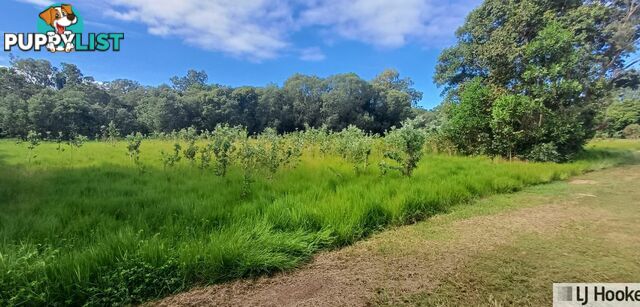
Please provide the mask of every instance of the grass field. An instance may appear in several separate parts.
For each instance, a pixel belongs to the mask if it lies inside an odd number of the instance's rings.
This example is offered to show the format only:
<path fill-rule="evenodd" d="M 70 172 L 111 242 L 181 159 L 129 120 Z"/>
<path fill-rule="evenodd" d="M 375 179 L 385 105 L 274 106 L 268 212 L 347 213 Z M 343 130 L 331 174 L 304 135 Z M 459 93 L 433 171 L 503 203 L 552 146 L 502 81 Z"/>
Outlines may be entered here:
<path fill-rule="evenodd" d="M 258 175 L 248 197 L 242 197 L 242 175 L 236 166 L 227 177 L 216 177 L 212 171 L 201 170 L 184 162 L 171 170 L 164 170 L 160 161 L 160 150 L 170 151 L 172 143 L 146 140 L 140 149 L 145 172 L 141 174 L 126 155 L 125 143 L 110 143 L 89 142 L 79 149 L 55 150 L 56 144 L 46 143 L 35 149 L 37 157 L 29 162 L 26 146 L 10 141 L 0 141 L 0 305 L 81 304 L 129 304 L 164 296 L 200 284 L 206 284 L 292 268 L 307 260 L 315 251 L 349 244 L 387 226 L 407 223 L 446 211 L 450 206 L 491 194 L 516 191 L 526 186 L 562 179 L 590 170 L 627 162 L 640 147 L 639 142 L 599 141 L 588 146 L 587 150 L 576 162 L 565 164 L 510 162 L 486 158 L 426 155 L 412 178 L 406 178 L 394 173 L 382 177 L 374 166 L 357 176 L 349 164 L 334 156 L 323 157 L 317 150 L 305 150 L 301 164 L 294 169 L 282 170 L 270 180 Z"/>

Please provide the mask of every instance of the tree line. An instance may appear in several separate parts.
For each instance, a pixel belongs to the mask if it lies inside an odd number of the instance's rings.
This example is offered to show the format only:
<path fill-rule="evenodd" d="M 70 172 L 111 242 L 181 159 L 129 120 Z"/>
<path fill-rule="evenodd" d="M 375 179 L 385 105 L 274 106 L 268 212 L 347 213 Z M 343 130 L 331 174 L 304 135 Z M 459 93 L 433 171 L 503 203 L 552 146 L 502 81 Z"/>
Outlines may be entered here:
<path fill-rule="evenodd" d="M 190 127 L 199 131 L 211 130 L 219 124 L 245 127 L 251 135 L 270 128 L 282 133 L 322 126 L 337 132 L 352 124 L 371 133 L 382 133 L 414 115 L 416 103 L 421 99 L 422 93 L 413 88 L 413 82 L 408 78 L 401 78 L 396 70 L 386 70 L 371 80 L 365 80 L 353 73 L 333 75 L 326 78 L 296 74 L 285 81 L 283 87 L 273 84 L 262 87 L 241 86 L 235 87 L 207 83 L 208 77 L 204 71 L 189 70 L 185 76 L 173 76 L 169 85 L 145 86 L 133 80 L 120 79 L 102 83 L 84 75 L 76 65 L 64 63 L 58 68 L 45 60 L 12 58 L 9 68 L 0 68 L 0 136 L 25 138 L 30 130 L 45 135 L 63 135 L 66 139 L 80 134 L 92 138 L 100 134 L 111 124 L 123 135 L 139 132 L 146 134 L 176 131 Z"/>
<path fill-rule="evenodd" d="M 286 80 L 282 86 L 270 85 L 263 87 L 232 87 L 207 83 L 208 77 L 203 71 L 190 70 L 186 75 L 173 77 L 169 85 L 153 87 L 122 79 L 102 84 L 85 75 L 73 64 L 63 64 L 58 68 L 43 60 L 13 58 L 11 68 L 0 68 L 0 136 L 24 138 L 31 130 L 37 133 L 59 133 L 64 137 L 73 138 L 79 134 L 92 137 L 115 127 L 124 135 L 139 132 L 146 134 L 177 131 L 191 126 L 198 131 L 210 131 L 219 124 L 245 127 L 251 136 L 270 128 L 280 133 L 321 127 L 340 132 L 351 124 L 369 133 L 382 134 L 408 119 L 415 119 L 432 134 L 429 140 L 438 140 L 437 145 L 464 154 L 480 154 L 538 161 L 566 161 L 572 159 L 594 135 L 637 137 L 640 132 L 637 92 L 640 81 L 640 74 L 634 68 L 640 60 L 633 58 L 640 35 L 640 6 L 636 0 L 568 1 L 542 0 L 486 0 L 471 12 L 456 33 L 458 43 L 440 53 L 434 81 L 443 88 L 444 101 L 433 111 L 415 108 L 422 95 L 408 78 L 401 78 L 396 70 L 386 70 L 372 80 L 365 80 L 352 73 L 334 75 L 326 78 L 297 74 Z"/>

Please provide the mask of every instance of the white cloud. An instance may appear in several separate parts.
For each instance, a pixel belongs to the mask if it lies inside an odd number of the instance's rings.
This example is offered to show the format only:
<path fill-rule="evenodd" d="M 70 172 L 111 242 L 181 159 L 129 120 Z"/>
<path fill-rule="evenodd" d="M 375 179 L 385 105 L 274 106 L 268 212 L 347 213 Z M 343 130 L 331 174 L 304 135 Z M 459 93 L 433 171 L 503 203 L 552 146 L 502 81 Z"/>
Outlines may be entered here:
<path fill-rule="evenodd" d="M 318 47 L 300 49 L 292 43 L 292 34 L 303 30 L 318 31 L 326 37 L 357 41 L 383 48 L 398 48 L 410 43 L 418 43 L 427 47 L 441 47 L 453 41 L 454 31 L 462 24 L 467 14 L 480 0 L 460 0 L 448 1 L 426 0 L 238 0 L 232 2 L 227 0 L 112 0 L 105 11 L 107 15 L 121 20 L 146 24 L 151 35 L 180 38 L 188 44 L 209 50 L 222 52 L 234 56 L 258 61 L 274 58 L 296 50 L 302 60 L 318 61 L 324 59 L 324 55 Z M 40 0 L 20 0 L 25 1 L 44 1 Z"/>
<path fill-rule="evenodd" d="M 182 38 L 186 43 L 210 50 L 219 51 L 236 56 L 260 60 L 276 57 L 280 51 L 287 47 L 286 32 L 292 26 L 291 9 L 285 1 L 253 0 L 237 0 L 233 2 L 222 0 L 203 1 L 195 0 L 176 1 L 172 0 L 116 0 L 111 2 L 119 5 L 124 9 L 110 9 L 107 14 L 122 20 L 141 22 L 147 25 L 150 34 L 162 36 L 177 36 Z"/>
<path fill-rule="evenodd" d="M 53 1 L 49 0 L 16 0 L 19 2 L 27 3 L 36 5 L 45 8 L 53 3 Z"/>
<path fill-rule="evenodd" d="M 313 47 L 309 48 L 305 48 L 300 50 L 300 54 L 299 58 L 304 61 L 321 61 L 325 59 L 326 57 L 325 55 L 320 48 L 316 47 Z"/>
<path fill-rule="evenodd" d="M 364 42 L 380 47 L 394 48 L 403 46 L 412 40 L 417 40 L 429 47 L 440 47 L 450 42 L 454 36 L 454 32 L 464 21 L 466 15 L 477 4 L 477 0 L 446 1 L 424 0 L 354 0 L 350 1 L 334 0 L 318 0 L 301 13 L 301 23 L 305 25 L 321 25 L 342 37 L 346 39 Z"/>

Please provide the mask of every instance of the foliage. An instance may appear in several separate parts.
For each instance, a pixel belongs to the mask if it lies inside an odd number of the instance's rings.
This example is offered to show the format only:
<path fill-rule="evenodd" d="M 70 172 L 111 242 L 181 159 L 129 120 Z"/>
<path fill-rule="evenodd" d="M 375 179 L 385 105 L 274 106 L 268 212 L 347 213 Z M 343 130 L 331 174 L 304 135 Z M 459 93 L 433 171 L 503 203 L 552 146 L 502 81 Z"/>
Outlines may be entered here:
<path fill-rule="evenodd" d="M 56 149 L 59 152 L 64 152 L 65 150 L 65 148 L 63 146 L 64 141 L 64 137 L 62 132 L 58 132 L 58 136 L 55 139 L 55 143 L 57 144 Z"/>
<path fill-rule="evenodd" d="M 142 164 L 140 160 L 140 147 L 143 140 L 143 136 L 139 133 L 134 134 L 126 135 L 127 147 L 128 155 L 130 159 L 136 166 L 142 170 Z"/>
<path fill-rule="evenodd" d="M 74 132 L 85 135 L 117 138 L 116 128 L 121 136 L 139 132 L 147 134 L 166 134 L 191 127 L 199 131 L 212 130 L 218 125 L 245 126 L 250 134 L 260 133 L 266 128 L 272 128 L 281 133 L 324 126 L 331 130 L 338 131 L 352 124 L 366 131 L 381 133 L 412 115 L 412 106 L 421 98 L 421 93 L 413 88 L 413 82 L 407 78 L 401 78 L 397 71 L 391 70 L 384 71 L 372 81 L 365 80 L 354 74 L 341 74 L 322 78 L 297 74 L 286 80 L 282 88 L 272 84 L 262 88 L 244 86 L 235 88 L 219 85 L 207 84 L 207 74 L 202 71 L 189 70 L 185 76 L 171 77 L 171 86 L 163 85 L 156 87 L 142 86 L 137 81 L 119 79 L 102 84 L 94 82 L 91 77 L 85 76 L 76 65 L 65 63 L 59 69 L 46 60 L 20 59 L 15 57 L 10 68 L 0 67 L 0 136 L 24 138 L 30 129 L 43 134 L 47 131 L 62 132 L 66 138 Z"/>
<path fill-rule="evenodd" d="M 533 161 L 561 161 L 562 157 L 558 152 L 557 147 L 553 142 L 549 142 L 551 143 L 536 144 L 531 151 L 527 154 L 526 159 Z"/>
<path fill-rule="evenodd" d="M 236 150 L 235 142 L 243 135 L 246 135 L 246 131 L 239 127 L 231 127 L 227 125 L 222 125 L 218 124 L 210 136 L 212 140 L 211 147 L 215 160 L 215 174 L 219 176 L 225 176 L 228 168 L 232 161 L 233 155 Z"/>
<path fill-rule="evenodd" d="M 266 167 L 269 172 L 269 177 L 272 178 L 273 176 L 282 165 L 288 163 L 289 158 L 291 157 L 285 150 L 285 141 L 283 137 L 279 136 L 275 130 L 276 129 L 268 128 L 260 135 L 259 140 L 264 143 L 260 145 L 265 146 L 265 153 L 264 157 L 261 162 Z"/>
<path fill-rule="evenodd" d="M 380 163 L 383 174 L 389 169 L 395 169 L 400 171 L 405 176 L 410 177 L 413 173 L 422 157 L 423 153 L 423 148 L 426 139 L 425 132 L 415 127 L 415 123 L 411 121 L 405 121 L 400 129 L 393 128 L 385 137 L 384 140 L 386 147 L 384 157 L 395 162 L 396 165 L 387 164 L 385 160 Z"/>
<path fill-rule="evenodd" d="M 183 151 L 184 156 L 192 165 L 195 163 L 198 150 L 198 145 L 195 143 L 198 139 L 197 131 L 192 126 L 187 129 L 182 129 L 180 132 L 181 138 L 188 142 Z"/>
<path fill-rule="evenodd" d="M 36 158 L 38 156 L 37 155 L 33 153 L 34 149 L 38 147 L 40 145 L 41 139 L 41 134 L 34 131 L 29 131 L 26 137 L 27 147 L 29 151 L 28 158 L 28 162 L 31 163 L 31 160 Z"/>
<path fill-rule="evenodd" d="M 199 168 L 203 170 L 208 169 L 211 163 L 213 151 L 212 146 L 211 144 L 207 144 L 206 146 L 202 146 L 199 152 L 200 154 L 200 161 Z"/>
<path fill-rule="evenodd" d="M 284 136 L 284 156 L 281 163 L 285 166 L 295 167 L 299 163 L 302 156 L 305 144 L 304 136 L 299 132 L 294 132 L 288 134 Z"/>
<path fill-rule="evenodd" d="M 171 153 L 167 153 L 163 151 L 161 151 L 161 157 L 163 164 L 165 171 L 167 167 L 172 167 L 181 160 L 180 151 L 181 153 L 181 145 L 177 143 L 174 144 L 173 152 Z"/>
<path fill-rule="evenodd" d="M 595 116 L 600 109 L 602 102 L 616 86 L 631 85 L 633 71 L 627 70 L 626 56 L 635 51 L 635 43 L 640 36 L 640 13 L 637 3 L 625 1 L 571 1 L 567 2 L 549 1 L 521 1 L 516 3 L 497 0 L 485 0 L 480 6 L 471 12 L 463 26 L 457 32 L 458 41 L 456 45 L 443 51 L 436 69 L 435 82 L 444 86 L 447 102 L 451 107 L 446 110 L 449 119 L 444 128 L 460 152 L 470 154 L 486 153 L 510 157 L 516 155 L 525 159 L 530 153 L 539 157 L 540 149 L 554 147 L 558 155 L 557 160 L 568 160 L 582 149 L 582 145 L 594 134 Z"/>
<path fill-rule="evenodd" d="M 528 96 L 520 95 L 503 95 L 497 98 L 492 107 L 491 119 L 490 124 L 492 131 L 493 138 L 491 151 L 496 154 L 507 157 L 511 160 L 514 156 L 518 156 L 520 150 L 526 151 L 529 143 L 535 139 L 540 117 L 542 113 L 537 103 L 531 100 Z M 547 161 L 557 161 L 555 159 Z M 546 160 L 535 160 L 538 161 L 544 161 Z"/>
<path fill-rule="evenodd" d="M 253 183 L 255 174 L 259 169 L 262 160 L 265 155 L 264 148 L 247 135 L 245 134 L 240 140 L 240 146 L 237 153 L 238 157 L 237 160 L 243 172 L 243 176 L 241 194 L 242 198 L 245 198 L 249 196 L 251 192 L 251 183 Z"/>
<path fill-rule="evenodd" d="M 367 168 L 369 164 L 369 158 L 372 152 L 373 138 L 353 125 L 351 125 L 339 132 L 336 136 L 338 138 L 337 151 L 342 157 L 352 164 L 355 171 L 357 174 L 364 172 Z"/>
<path fill-rule="evenodd" d="M 68 139 L 68 143 L 72 148 L 76 148 L 77 149 L 81 147 L 88 141 L 88 137 L 79 134 L 73 133 L 69 140 Z"/>
<path fill-rule="evenodd" d="M 456 146 L 459 152 L 466 154 L 486 154 L 489 150 L 488 145 L 492 138 L 492 133 L 490 125 L 491 117 L 491 105 L 493 97 L 490 89 L 482 83 L 482 79 L 476 78 L 462 86 L 459 101 L 448 108 L 448 121 L 444 128 L 445 132 Z"/>
<path fill-rule="evenodd" d="M 631 124 L 624 128 L 622 132 L 625 138 L 630 139 L 636 139 L 640 138 L 640 124 Z"/>
<path fill-rule="evenodd" d="M 112 120 L 111 120 L 106 128 L 105 133 L 106 140 L 112 143 L 114 143 L 120 136 L 120 132 L 117 127 L 114 121 Z"/>
<path fill-rule="evenodd" d="M 609 106 L 604 111 L 600 120 L 600 130 L 608 137 L 620 137 L 624 128 L 632 124 L 640 124 L 640 98 L 638 90 L 620 90 L 615 92 Z"/>

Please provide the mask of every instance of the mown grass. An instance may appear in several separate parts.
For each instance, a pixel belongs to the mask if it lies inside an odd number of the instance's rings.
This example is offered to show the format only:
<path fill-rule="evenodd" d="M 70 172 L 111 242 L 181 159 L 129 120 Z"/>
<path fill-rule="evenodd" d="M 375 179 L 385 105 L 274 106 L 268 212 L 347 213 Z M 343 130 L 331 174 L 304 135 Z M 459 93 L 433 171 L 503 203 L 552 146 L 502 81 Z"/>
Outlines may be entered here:
<path fill-rule="evenodd" d="M 29 163 L 26 146 L 10 141 L 0 141 L 0 305 L 82 304 L 97 305 L 130 304 L 164 296 L 193 286 L 294 268 L 319 250 L 347 245 L 387 226 L 404 224 L 446 211 L 450 206 L 491 194 L 517 191 L 526 186 L 558 180 L 590 170 L 627 162 L 640 147 L 637 143 L 602 142 L 592 146 L 575 162 L 566 164 L 509 162 L 481 157 L 465 157 L 426 155 L 411 179 L 395 174 L 381 176 L 376 167 L 370 167 L 364 174 L 356 175 L 349 164 L 334 156 L 323 157 L 317 150 L 307 150 L 299 166 L 281 171 L 271 180 L 264 176 L 257 176 L 248 197 L 242 197 L 242 173 L 235 166 L 226 177 L 216 177 L 211 170 L 201 170 L 184 161 L 175 168 L 164 170 L 160 161 L 160 150 L 170 151 L 172 143 L 160 141 L 145 141 L 141 148 L 145 172 L 141 173 L 127 157 L 124 143 L 113 144 L 90 142 L 80 148 L 57 152 L 55 144 L 45 143 L 35 150 L 38 156 Z"/>
<path fill-rule="evenodd" d="M 601 282 L 620 283 L 635 282 L 640 274 L 640 241 L 637 236 L 640 231 L 638 220 L 640 209 L 637 204 L 640 194 L 637 182 L 637 175 L 630 175 L 639 168 L 635 165 L 632 171 L 619 169 L 586 175 L 585 179 L 593 180 L 592 184 L 577 184 L 557 183 L 530 188 L 521 193 L 494 196 L 480 200 L 473 206 L 459 207 L 436 223 L 430 222 L 415 226 L 425 232 L 449 235 L 442 240 L 454 240 L 456 230 L 450 228 L 454 223 L 469 218 L 520 210 L 524 207 L 544 207 L 552 203 L 565 204 L 569 209 L 563 215 L 567 217 L 560 226 L 555 221 L 556 231 L 511 231 L 513 238 L 480 250 L 463 265 L 458 266 L 455 273 L 444 276 L 435 289 L 413 293 L 402 293 L 394 297 L 381 290 L 371 305 L 393 306 L 548 306 L 553 304 L 551 290 L 553 283 L 572 282 Z"/>

